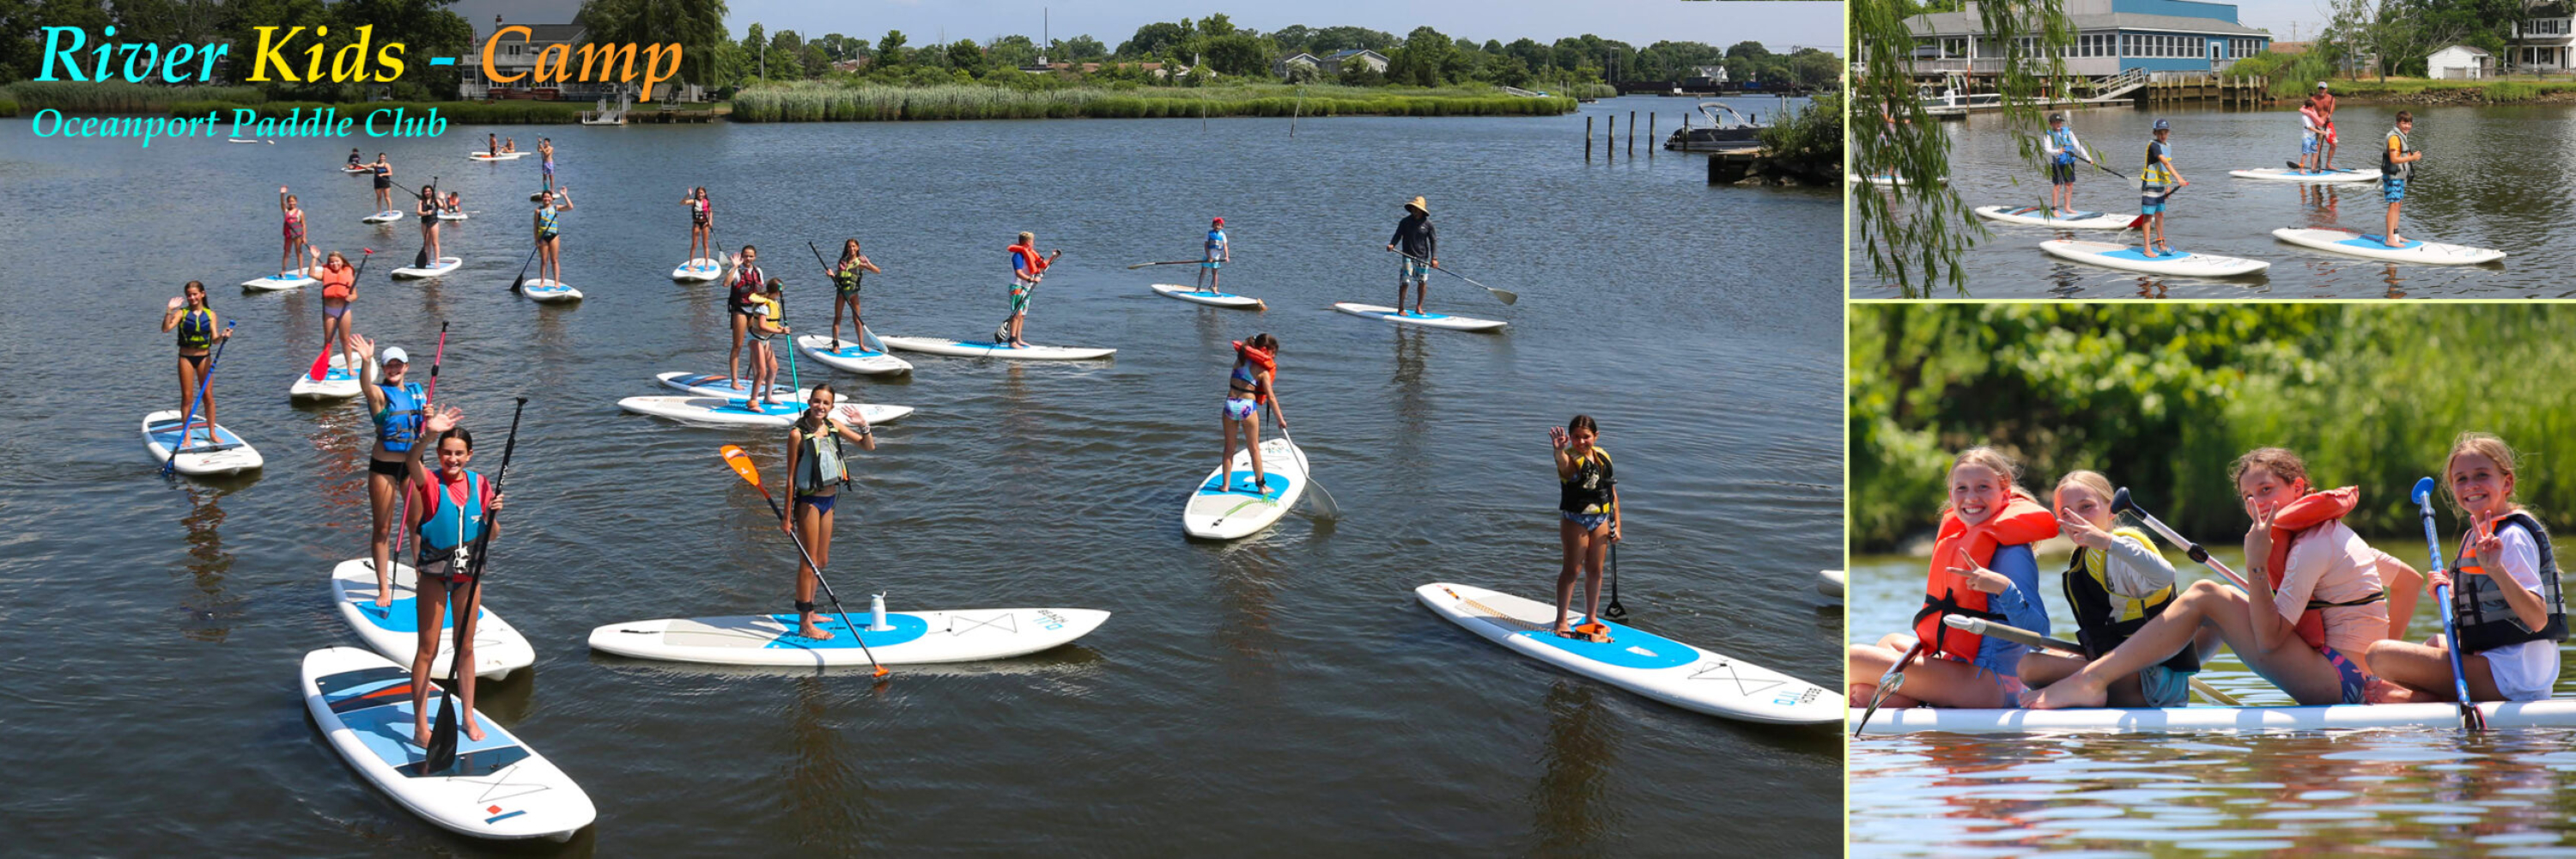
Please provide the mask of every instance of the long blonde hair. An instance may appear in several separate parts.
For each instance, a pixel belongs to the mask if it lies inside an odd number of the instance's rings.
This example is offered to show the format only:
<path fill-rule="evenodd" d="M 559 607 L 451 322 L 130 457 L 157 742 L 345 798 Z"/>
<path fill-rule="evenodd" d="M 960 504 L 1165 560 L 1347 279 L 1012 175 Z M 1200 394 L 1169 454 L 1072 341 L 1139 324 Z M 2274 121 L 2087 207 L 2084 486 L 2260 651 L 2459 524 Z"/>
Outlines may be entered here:
<path fill-rule="evenodd" d="M 2457 436 L 2445 460 L 2442 478 L 2438 480 L 2445 497 L 2455 510 L 2466 512 L 2454 495 L 2448 473 L 2453 462 L 2464 453 L 2473 453 L 2487 457 L 2501 469 L 2508 479 L 2514 480 L 2518 490 L 2517 454 L 2499 437 L 2490 433 L 2475 431 L 2464 431 Z M 2523 510 L 2522 505 L 2514 504 L 2508 495 L 2507 502 L 2509 510 Z"/>
<path fill-rule="evenodd" d="M 1945 473 L 1945 484 L 1948 476 L 1964 466 L 1975 465 L 1985 467 L 2005 477 L 2010 496 L 2037 504 L 2039 499 L 2021 484 L 2022 472 L 2021 465 L 2008 454 L 1992 446 L 1980 445 L 1963 450 L 1956 455 L 1952 465 Z M 1952 511 L 1945 487 L 1944 499 L 1939 512 L 1946 516 Z"/>

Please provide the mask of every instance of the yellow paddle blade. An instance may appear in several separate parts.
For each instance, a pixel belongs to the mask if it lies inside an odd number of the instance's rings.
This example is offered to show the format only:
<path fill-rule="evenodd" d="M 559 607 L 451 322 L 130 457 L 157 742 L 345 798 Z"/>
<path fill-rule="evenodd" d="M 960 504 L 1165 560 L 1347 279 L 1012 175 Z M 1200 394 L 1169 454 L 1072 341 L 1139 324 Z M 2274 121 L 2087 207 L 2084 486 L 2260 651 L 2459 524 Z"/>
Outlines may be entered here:
<path fill-rule="evenodd" d="M 729 467 L 742 478 L 756 487 L 762 487 L 759 471 L 746 452 L 736 445 L 725 445 L 719 451 Z"/>

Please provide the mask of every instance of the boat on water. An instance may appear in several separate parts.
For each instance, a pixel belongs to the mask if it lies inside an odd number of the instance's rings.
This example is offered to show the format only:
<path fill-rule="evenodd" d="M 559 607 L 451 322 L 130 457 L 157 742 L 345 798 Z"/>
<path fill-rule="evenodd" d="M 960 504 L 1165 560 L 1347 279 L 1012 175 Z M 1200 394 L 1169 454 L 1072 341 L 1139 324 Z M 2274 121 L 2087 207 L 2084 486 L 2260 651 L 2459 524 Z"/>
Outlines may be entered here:
<path fill-rule="evenodd" d="M 1758 135 L 1766 126 L 1758 121 L 1758 114 L 1749 118 L 1726 105 L 1712 100 L 1697 104 L 1697 110 L 1708 119 L 1705 127 L 1686 126 L 1673 132 L 1663 146 L 1667 150 L 1685 152 L 1712 152 L 1758 145 Z"/>
<path fill-rule="evenodd" d="M 1882 709 L 1861 726 L 1862 710 L 1855 708 L 1847 719 L 1865 734 L 1884 735 L 1924 732 L 1977 733 L 2031 733 L 2081 731 L 2137 733 L 2284 731 L 2405 728 L 2458 728 L 2462 717 L 2458 705 L 2450 703 L 2350 704 L 2320 706 L 2199 706 L 2166 708 L 1966 709 L 1920 707 L 1900 710 Z M 2576 700 L 2557 699 L 2527 702 L 2490 702 L 2477 705 L 2489 728 L 2576 727 Z"/>

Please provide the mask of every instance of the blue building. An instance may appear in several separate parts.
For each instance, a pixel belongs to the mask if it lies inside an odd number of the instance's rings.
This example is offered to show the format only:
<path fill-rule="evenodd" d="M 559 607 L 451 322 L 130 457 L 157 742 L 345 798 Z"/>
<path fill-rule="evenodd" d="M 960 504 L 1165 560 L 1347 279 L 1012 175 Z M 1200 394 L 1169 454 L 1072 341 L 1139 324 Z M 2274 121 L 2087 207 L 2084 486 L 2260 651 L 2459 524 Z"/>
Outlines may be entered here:
<path fill-rule="evenodd" d="M 2136 70 L 2151 72 L 2223 72 L 2237 60 L 2267 51 L 2272 40 L 2269 32 L 2240 24 L 2236 5 L 2188 0 L 2066 0 L 2063 7 L 2079 36 L 2063 59 L 2067 74 L 2100 77 Z M 1969 3 L 1964 11 L 1916 15 L 1906 22 L 1916 41 L 1912 67 L 1916 75 L 1963 74 L 1973 76 L 2000 74 L 2005 50 L 2000 41 L 1985 35 L 1976 3 Z M 2023 37 L 2024 50 L 2032 50 L 2037 38 Z"/>

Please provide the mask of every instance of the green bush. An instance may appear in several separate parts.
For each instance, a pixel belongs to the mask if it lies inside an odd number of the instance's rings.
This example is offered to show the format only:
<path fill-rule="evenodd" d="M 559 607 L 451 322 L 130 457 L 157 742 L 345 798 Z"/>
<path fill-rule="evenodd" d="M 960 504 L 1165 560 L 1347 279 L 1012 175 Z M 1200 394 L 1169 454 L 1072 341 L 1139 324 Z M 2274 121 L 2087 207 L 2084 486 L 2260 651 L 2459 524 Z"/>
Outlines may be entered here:
<path fill-rule="evenodd" d="M 1573 111 L 1575 104 L 1571 97 L 1520 98 L 1489 90 L 1463 88 L 1395 90 L 1336 86 L 1293 87 L 1263 84 L 1224 83 L 1201 87 L 1002 86 L 983 84 L 900 85 L 872 82 L 808 82 L 751 87 L 734 96 L 732 119 L 745 122 L 864 121 L 969 119 L 1270 117 L 1367 114 L 1429 116 L 1494 115 L 1557 115 Z"/>
<path fill-rule="evenodd" d="M 16 102 L 5 97 L 0 97 L 0 117 L 13 117 L 18 115 L 19 111 L 18 106 Z"/>
<path fill-rule="evenodd" d="M 120 81 L 85 82 L 63 81 L 26 81 L 0 87 L 0 96 L 25 105 L 30 110 L 55 109 L 70 113 L 99 114 L 160 112 L 181 101 L 223 101 L 255 105 L 266 100 L 255 86 L 161 86 Z"/>
<path fill-rule="evenodd" d="M 227 101 L 188 101 L 170 104 L 169 109 L 174 116 L 200 116 L 211 110 L 217 112 L 219 121 L 231 121 L 235 109 L 250 108 L 260 117 L 282 117 L 299 108 L 308 116 L 320 109 L 336 108 L 340 117 L 356 120 L 362 127 L 369 115 L 376 110 L 402 110 L 408 117 L 426 117 L 432 108 L 449 124 L 560 124 L 577 122 L 584 106 L 570 103 L 525 101 L 475 102 L 367 102 L 351 104 L 329 104 L 318 102 L 270 102 L 249 104 Z"/>

